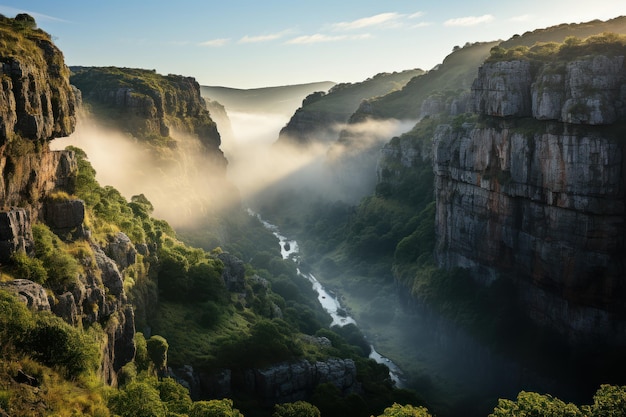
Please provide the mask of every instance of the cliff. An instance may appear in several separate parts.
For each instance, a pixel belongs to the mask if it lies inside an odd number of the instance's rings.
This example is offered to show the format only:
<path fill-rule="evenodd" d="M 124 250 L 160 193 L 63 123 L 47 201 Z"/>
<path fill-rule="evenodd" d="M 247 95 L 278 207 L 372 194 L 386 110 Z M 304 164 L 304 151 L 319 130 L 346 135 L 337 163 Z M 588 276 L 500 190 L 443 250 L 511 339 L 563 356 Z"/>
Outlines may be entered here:
<path fill-rule="evenodd" d="M 207 104 L 200 94 L 200 87 L 194 78 L 177 75 L 160 75 L 151 70 L 111 67 L 73 67 L 71 80 L 80 90 L 84 107 L 75 134 L 54 144 L 58 148 L 73 145 L 85 150 L 93 159 L 93 166 L 98 173 L 99 181 L 112 185 L 127 198 L 142 193 L 154 204 L 156 217 L 163 218 L 177 228 L 188 227 L 193 223 L 219 214 L 220 210 L 239 206 L 239 193 L 226 177 L 227 161 L 220 147 L 221 137 L 209 108 L 214 112 L 225 135 L 233 134 L 224 109 L 214 103 Z"/>
<path fill-rule="evenodd" d="M 572 56 L 570 49 L 548 60 L 518 59 L 491 59 L 481 67 L 472 88 L 472 100 L 475 111 L 481 116 L 480 122 L 440 126 L 434 136 L 433 150 L 436 197 L 437 260 L 440 267 L 468 267 L 475 279 L 487 284 L 501 278 L 512 280 L 516 285 L 525 310 L 536 322 L 550 327 L 574 341 L 601 340 L 623 344 L 626 327 L 623 278 L 626 273 L 624 167 L 625 150 L 622 142 L 626 83 L 623 43 L 618 42 L 610 54 Z"/>
<path fill-rule="evenodd" d="M 47 141 L 72 133 L 76 123 L 77 92 L 69 83 L 69 70 L 64 62 L 62 53 L 52 43 L 48 34 L 36 28 L 34 20 L 29 15 L 18 15 L 14 20 L 0 16 L 0 31 L 4 41 L 0 47 L 1 78 L 0 105 L 0 226 L 0 263 L 15 279 L 2 282 L 0 287 L 19 296 L 31 309 L 53 312 L 72 325 L 87 328 L 96 323 L 104 329 L 99 373 L 104 381 L 112 385 L 116 384 L 116 372 L 134 356 L 134 315 L 123 288 L 122 277 L 116 265 L 90 237 L 84 226 L 85 208 L 83 201 L 68 197 L 58 198 L 60 192 L 72 194 L 78 169 L 75 153 L 67 151 L 50 152 Z M 56 280 L 50 279 L 46 287 L 23 277 L 25 269 L 15 266 L 19 258 L 23 266 L 30 263 L 42 234 L 49 228 L 68 241 L 83 245 L 88 264 Z M 13 257 L 23 253 L 24 258 Z M 58 237 L 49 238 L 59 242 Z"/>
<path fill-rule="evenodd" d="M 156 144 L 163 141 L 170 142 L 168 146 L 175 146 L 171 141 L 176 132 L 190 134 L 198 138 L 202 145 L 207 156 L 211 157 L 213 165 L 221 165 L 223 172 L 226 166 L 226 161 L 219 147 L 221 142 L 220 135 L 200 93 L 200 86 L 194 78 L 171 74 L 164 76 L 149 70 L 129 68 L 105 67 L 73 67 L 71 81 L 81 91 L 84 103 L 94 107 L 94 111 L 99 117 L 145 142 Z"/>

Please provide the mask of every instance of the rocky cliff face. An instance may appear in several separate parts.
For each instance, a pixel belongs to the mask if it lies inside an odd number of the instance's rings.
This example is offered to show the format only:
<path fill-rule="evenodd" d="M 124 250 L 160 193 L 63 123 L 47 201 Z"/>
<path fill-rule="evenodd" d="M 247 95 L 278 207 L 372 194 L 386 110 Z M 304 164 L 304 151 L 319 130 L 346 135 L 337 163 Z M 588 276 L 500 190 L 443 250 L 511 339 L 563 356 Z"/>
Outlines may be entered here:
<path fill-rule="evenodd" d="M 32 47 L 32 53 L 17 54 L 5 53 L 0 56 L 0 99 L 2 115 L 0 119 L 0 145 L 16 135 L 33 140 L 45 140 L 68 135 L 73 131 L 76 122 L 75 113 L 76 100 L 69 83 L 69 69 L 64 65 L 62 53 L 45 37 L 33 36 L 22 41 Z"/>
<path fill-rule="evenodd" d="M 115 123 L 125 129 L 134 136 L 149 141 L 159 137 L 170 137 L 174 131 L 195 135 L 204 146 L 206 153 L 213 158 L 215 163 L 220 162 L 225 170 L 226 161 L 219 147 L 221 142 L 220 135 L 200 93 L 200 86 L 194 78 L 171 74 L 164 76 L 148 70 L 127 68 L 101 67 L 73 67 L 72 83 L 80 89 L 84 101 L 100 108 L 99 116 L 115 118 Z"/>
<path fill-rule="evenodd" d="M 528 61 L 503 61 L 483 64 L 473 85 L 473 101 L 476 112 L 486 117 L 482 122 L 454 128 L 448 125 L 440 126 L 435 134 L 433 147 L 437 208 L 436 229 L 438 240 L 436 254 L 440 267 L 467 267 L 475 277 L 487 283 L 502 277 L 514 280 L 528 313 L 538 322 L 556 329 L 573 340 L 591 340 L 598 337 L 625 344 L 624 330 L 626 261 L 625 151 L 622 140 L 626 86 L 626 70 L 623 56 L 595 56 L 559 64 L 547 64 L 533 68 Z"/>
<path fill-rule="evenodd" d="M 77 170 L 77 163 L 73 152 L 49 151 L 48 142 L 54 138 L 69 135 L 74 129 L 76 121 L 75 112 L 79 97 L 69 83 L 69 69 L 65 66 L 62 53 L 52 44 L 48 35 L 34 26 L 24 27 L 23 23 L 0 16 L 0 27 L 4 43 L 0 47 L 0 264 L 9 264 L 13 252 L 22 251 L 32 255 L 33 244 L 32 223 L 43 222 L 64 239 L 82 239 L 90 246 L 94 261 L 75 277 L 68 277 L 68 283 L 45 290 L 40 284 L 24 279 L 16 279 L 1 283 L 1 288 L 16 293 L 31 309 L 52 311 L 70 324 L 88 326 L 97 322 L 103 327 L 106 340 L 102 344 L 102 362 L 100 372 L 103 380 L 112 385 L 116 384 L 116 372 L 134 357 L 134 316 L 123 289 L 122 277 L 116 265 L 88 235 L 83 226 L 85 207 L 82 201 L 69 198 L 50 198 L 57 190 L 72 194 Z"/>
<path fill-rule="evenodd" d="M 479 113 L 492 116 L 507 117 L 533 117 L 539 120 L 556 120 L 568 123 L 592 125 L 605 125 L 624 120 L 626 112 L 626 72 L 624 68 L 624 56 L 596 56 L 564 63 L 555 63 L 545 64 L 538 68 L 531 68 L 530 61 L 505 61 L 483 64 L 473 85 L 475 110 Z"/>

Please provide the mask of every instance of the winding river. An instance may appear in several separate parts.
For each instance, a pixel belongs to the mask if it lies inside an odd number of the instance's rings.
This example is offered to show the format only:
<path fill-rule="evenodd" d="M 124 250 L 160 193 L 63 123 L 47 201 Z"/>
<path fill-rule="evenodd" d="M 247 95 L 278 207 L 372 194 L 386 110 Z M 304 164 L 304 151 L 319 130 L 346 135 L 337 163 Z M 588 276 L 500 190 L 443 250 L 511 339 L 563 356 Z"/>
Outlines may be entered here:
<path fill-rule="evenodd" d="M 323 308 L 332 318 L 331 326 L 344 326 L 350 324 L 358 325 L 356 320 L 347 314 L 346 310 L 341 305 L 340 301 L 337 296 L 325 289 L 313 274 L 303 272 L 297 267 L 298 274 L 309 281 L 316 292 L 318 300 Z M 297 241 L 289 239 L 280 233 L 279 228 L 261 218 L 260 215 L 248 209 L 249 215 L 257 217 L 266 229 L 270 230 L 279 241 L 282 258 L 291 260 L 299 265 L 299 247 Z M 402 377 L 402 371 L 394 362 L 377 352 L 372 344 L 370 345 L 371 351 L 369 357 L 379 363 L 386 365 L 389 369 L 390 376 L 395 383 L 396 387 L 401 388 L 405 387 L 406 385 Z"/>

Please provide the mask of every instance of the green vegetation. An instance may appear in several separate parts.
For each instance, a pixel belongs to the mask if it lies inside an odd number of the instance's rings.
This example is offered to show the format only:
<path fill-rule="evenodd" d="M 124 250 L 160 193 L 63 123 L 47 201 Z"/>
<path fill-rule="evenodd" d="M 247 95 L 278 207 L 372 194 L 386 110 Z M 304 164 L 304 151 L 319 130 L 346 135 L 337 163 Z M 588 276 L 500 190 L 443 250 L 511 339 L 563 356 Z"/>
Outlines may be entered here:
<path fill-rule="evenodd" d="M 499 399 L 498 403 L 490 417 L 546 416 L 579 417 L 591 417 L 620 416 L 626 414 L 626 386 L 620 386 L 602 385 L 596 392 L 594 396 L 592 405 L 584 405 L 579 407 L 571 403 L 566 403 L 557 398 L 532 392 L 520 392 L 515 401 L 503 399 Z"/>
<path fill-rule="evenodd" d="M 411 79 L 424 73 L 422 70 L 409 70 L 405 71 L 392 73 L 380 73 L 360 83 L 345 83 L 337 84 L 330 89 L 326 95 L 321 96 L 317 95 L 317 100 L 308 100 L 310 104 L 302 109 L 308 111 L 328 112 L 338 114 L 344 114 L 348 116 L 355 110 L 362 100 L 385 95 L 393 91 L 399 90 Z"/>
<path fill-rule="evenodd" d="M 486 60 L 489 62 L 511 60 L 527 60 L 535 62 L 565 62 L 590 56 L 605 55 L 610 56 L 623 55 L 626 51 L 626 35 L 608 32 L 582 39 L 574 36 L 566 37 L 562 43 L 552 42 L 545 42 L 537 43 L 530 47 L 523 45 L 512 47 L 507 49 L 501 46 L 496 46 L 491 49 L 489 58 Z"/>
<path fill-rule="evenodd" d="M 29 57 L 39 64 L 46 63 L 43 52 L 36 42 L 41 40 L 50 42 L 50 35 L 44 31 L 37 28 L 35 20 L 27 14 L 19 14 L 13 19 L 0 15 L 0 56 L 7 58 L 13 58 L 18 57 L 22 58 Z"/>

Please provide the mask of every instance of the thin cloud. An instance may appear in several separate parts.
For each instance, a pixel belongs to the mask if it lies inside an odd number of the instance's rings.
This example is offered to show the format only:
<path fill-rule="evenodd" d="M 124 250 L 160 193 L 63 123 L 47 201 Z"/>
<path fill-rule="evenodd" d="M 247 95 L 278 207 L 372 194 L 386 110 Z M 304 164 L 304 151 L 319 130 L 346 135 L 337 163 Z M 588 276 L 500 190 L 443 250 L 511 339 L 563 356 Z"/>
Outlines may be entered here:
<path fill-rule="evenodd" d="M 40 13 L 22 9 L 6 6 L 0 6 L 0 14 L 7 16 L 13 15 L 14 16 L 21 13 L 26 13 L 33 17 L 37 21 L 51 21 L 67 23 L 71 23 L 70 21 L 52 16 Z"/>
<path fill-rule="evenodd" d="M 239 40 L 238 43 L 256 43 L 272 41 L 283 37 L 288 34 L 291 30 L 287 30 L 271 34 L 254 36 L 250 36 L 246 35 Z"/>
<path fill-rule="evenodd" d="M 394 13 L 383 13 L 369 17 L 363 18 L 348 22 L 341 22 L 330 25 L 333 30 L 340 30 L 344 31 L 349 30 L 354 30 L 377 26 L 397 26 L 400 20 L 404 15 L 393 12 Z"/>
<path fill-rule="evenodd" d="M 329 42 L 334 42 L 346 40 L 359 40 L 371 38 L 371 34 L 364 34 L 351 36 L 345 35 L 332 36 L 323 34 L 316 33 L 318 34 L 301 36 L 290 40 L 285 43 L 290 44 L 309 44 Z"/>
<path fill-rule="evenodd" d="M 416 12 L 407 16 L 408 19 L 414 19 L 422 17 L 424 14 L 424 12 L 419 11 L 421 12 Z"/>
<path fill-rule="evenodd" d="M 452 19 L 450 19 L 444 22 L 444 26 L 464 26 L 462 27 L 470 26 L 474 26 L 480 24 L 489 22 L 493 20 L 495 16 L 488 14 L 480 16 L 470 16 Z"/>
<path fill-rule="evenodd" d="M 198 44 L 199 46 L 210 47 L 219 47 L 223 46 L 229 42 L 231 40 L 228 38 L 220 38 L 218 39 L 208 40 L 200 43 Z"/>

